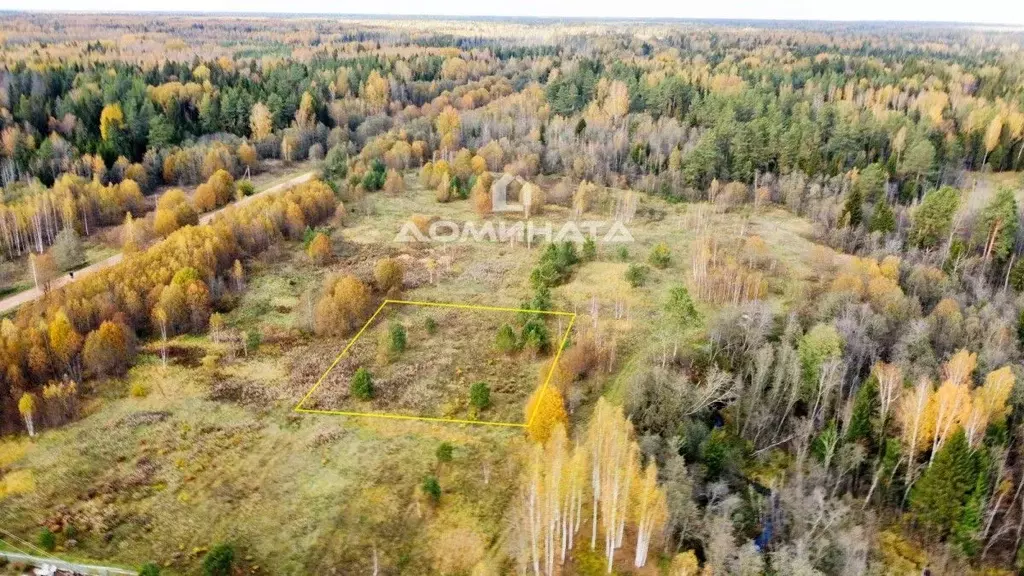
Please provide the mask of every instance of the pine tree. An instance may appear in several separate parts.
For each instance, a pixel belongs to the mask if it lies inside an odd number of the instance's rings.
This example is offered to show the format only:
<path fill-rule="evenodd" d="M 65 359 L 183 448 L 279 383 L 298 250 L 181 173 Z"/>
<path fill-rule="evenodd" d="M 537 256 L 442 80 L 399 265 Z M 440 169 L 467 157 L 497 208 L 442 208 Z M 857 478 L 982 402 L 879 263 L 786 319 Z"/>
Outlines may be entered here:
<path fill-rule="evenodd" d="M 967 499 L 975 483 L 977 473 L 975 459 L 972 454 L 965 433 L 959 428 L 956 433 L 942 446 L 933 463 L 912 489 L 910 500 L 910 507 L 917 520 L 928 532 L 937 537 L 945 537 L 960 519 Z"/>
<path fill-rule="evenodd" d="M 980 249 L 986 258 L 991 257 L 998 261 L 1005 261 L 1014 247 L 1019 226 L 1018 206 L 1015 197 L 1014 191 L 1008 188 L 1000 188 L 995 196 L 981 213 L 975 225 L 972 240 L 975 246 Z"/>
<path fill-rule="evenodd" d="M 954 216 L 960 205 L 961 198 L 958 190 L 949 186 L 945 186 L 926 194 L 920 206 L 914 214 L 914 221 L 910 236 L 911 241 L 919 248 L 927 249 L 936 247 L 948 237 L 952 226 Z"/>

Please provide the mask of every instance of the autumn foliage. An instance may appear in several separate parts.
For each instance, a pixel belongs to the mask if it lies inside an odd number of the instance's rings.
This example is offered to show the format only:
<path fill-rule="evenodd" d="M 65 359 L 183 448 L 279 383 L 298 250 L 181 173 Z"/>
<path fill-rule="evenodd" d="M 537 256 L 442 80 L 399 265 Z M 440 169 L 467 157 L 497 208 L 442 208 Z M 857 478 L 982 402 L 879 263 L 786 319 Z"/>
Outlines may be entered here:
<path fill-rule="evenodd" d="M 130 362 L 135 333 L 159 334 L 162 328 L 157 317 L 167 318 L 166 327 L 171 334 L 205 330 L 215 299 L 208 285 L 219 278 L 235 283 L 231 277 L 236 259 L 262 251 L 284 234 L 285 211 L 295 206 L 309 222 L 322 222 L 333 215 L 335 200 L 333 191 L 320 181 L 312 181 L 287 191 L 257 199 L 241 207 L 227 209 L 208 226 L 192 226 L 172 232 L 163 240 L 115 265 L 51 292 L 46 297 L 21 307 L 12 320 L 5 320 L 0 331 L 0 393 L 7 398 L 16 390 L 32 390 L 66 374 L 80 379 L 83 368 L 96 375 L 120 374 Z"/>
<path fill-rule="evenodd" d="M 567 421 L 567 416 L 562 395 L 556 387 L 541 384 L 528 399 L 525 408 L 525 417 L 527 424 L 527 433 L 533 441 L 543 443 L 549 438 L 556 426 L 565 425 Z"/>

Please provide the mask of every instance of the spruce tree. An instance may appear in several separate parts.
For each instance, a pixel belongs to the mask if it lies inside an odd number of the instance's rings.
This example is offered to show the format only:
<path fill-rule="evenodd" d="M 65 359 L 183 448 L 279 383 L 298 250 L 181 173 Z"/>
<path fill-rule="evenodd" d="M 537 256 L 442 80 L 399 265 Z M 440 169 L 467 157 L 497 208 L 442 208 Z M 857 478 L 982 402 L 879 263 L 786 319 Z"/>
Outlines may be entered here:
<path fill-rule="evenodd" d="M 967 500 L 975 484 L 977 474 L 976 463 L 963 430 L 959 428 L 956 433 L 942 446 L 931 465 L 912 489 L 910 503 L 913 514 L 924 529 L 936 537 L 943 538 L 948 535 L 960 518 Z"/>
<path fill-rule="evenodd" d="M 863 442 L 871 453 L 875 442 L 874 431 L 878 408 L 878 382 L 876 376 L 872 375 L 861 385 L 856 394 L 850 421 L 847 427 L 847 440 L 853 442 Z"/>
<path fill-rule="evenodd" d="M 895 215 L 891 207 L 886 200 L 882 200 L 875 207 L 869 227 L 869 232 L 879 232 L 883 234 L 888 234 L 896 231 L 896 224 Z"/>
<path fill-rule="evenodd" d="M 847 195 L 841 218 L 845 220 L 845 225 L 851 227 L 857 227 L 863 222 L 863 212 L 862 205 L 864 200 L 859 188 L 854 186 Z"/>
<path fill-rule="evenodd" d="M 982 526 L 988 492 L 988 481 L 987 458 L 978 453 L 976 460 L 978 470 L 974 484 L 961 513 L 953 528 L 953 539 L 965 556 L 974 557 L 980 550 L 981 543 L 979 537 Z"/>

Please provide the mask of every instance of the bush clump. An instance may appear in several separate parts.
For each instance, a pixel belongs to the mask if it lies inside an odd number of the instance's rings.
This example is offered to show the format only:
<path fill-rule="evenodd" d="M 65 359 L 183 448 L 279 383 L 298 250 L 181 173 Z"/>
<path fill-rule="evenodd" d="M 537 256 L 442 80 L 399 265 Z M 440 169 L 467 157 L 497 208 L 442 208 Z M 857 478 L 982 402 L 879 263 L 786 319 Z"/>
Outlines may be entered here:
<path fill-rule="evenodd" d="M 470 390 L 470 404 L 476 409 L 480 411 L 487 409 L 490 405 L 490 387 L 484 382 L 477 382 L 472 384 Z"/>
<path fill-rule="evenodd" d="M 395 323 L 390 325 L 389 330 L 389 345 L 391 352 L 397 354 L 405 351 L 407 346 L 407 332 L 405 328 L 402 324 Z"/>
<path fill-rule="evenodd" d="M 517 339 L 512 327 L 507 324 L 503 324 L 499 329 L 495 339 L 495 349 L 499 352 L 506 354 L 510 354 L 514 352 L 518 349 Z"/>
<path fill-rule="evenodd" d="M 438 461 L 444 463 L 450 462 L 453 458 L 454 447 L 449 442 L 442 442 L 438 447 L 436 451 L 436 456 Z"/>
<path fill-rule="evenodd" d="M 634 288 L 640 287 L 646 284 L 649 273 L 649 268 L 645 265 L 633 263 L 627 269 L 625 276 L 625 278 L 630 285 Z"/>
<path fill-rule="evenodd" d="M 232 572 L 232 568 L 234 560 L 234 548 L 229 544 L 223 543 L 217 545 L 208 552 L 204 558 L 203 563 L 203 572 L 204 576 L 230 576 Z"/>
<path fill-rule="evenodd" d="M 429 498 L 434 505 L 439 504 L 442 492 L 437 476 L 429 475 L 423 479 L 421 487 L 423 491 Z"/>
<path fill-rule="evenodd" d="M 48 527 L 44 527 L 38 534 L 38 545 L 46 551 L 51 552 L 56 548 L 56 536 Z"/>
<path fill-rule="evenodd" d="M 356 372 L 352 379 L 350 388 L 353 396 L 360 400 L 370 400 L 373 396 L 374 390 L 371 373 L 361 366 Z"/>
<path fill-rule="evenodd" d="M 663 243 L 659 243 L 652 248 L 649 257 L 649 261 L 651 265 L 659 269 L 667 268 L 671 262 L 671 252 L 668 246 Z"/>

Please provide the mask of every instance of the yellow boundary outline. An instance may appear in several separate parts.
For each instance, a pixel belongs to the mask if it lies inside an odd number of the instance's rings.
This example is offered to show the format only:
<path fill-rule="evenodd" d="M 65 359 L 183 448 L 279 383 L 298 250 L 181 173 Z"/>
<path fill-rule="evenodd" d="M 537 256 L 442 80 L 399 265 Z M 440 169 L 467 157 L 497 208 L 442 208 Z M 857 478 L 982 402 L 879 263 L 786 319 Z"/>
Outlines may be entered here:
<path fill-rule="evenodd" d="M 529 313 L 569 317 L 569 322 L 559 344 L 548 373 L 541 388 L 546 389 L 548 385 L 567 342 L 576 318 L 576 313 L 560 311 L 548 311 L 505 307 L 426 301 L 398 300 L 385 299 L 372 315 L 348 343 L 314 385 L 295 406 L 293 410 L 300 413 L 420 421 L 494 426 L 499 427 L 522 428 L 528 427 L 533 421 L 537 408 L 534 409 L 526 423 L 494 422 L 475 420 L 418 416 L 381 412 L 363 412 L 311 409 L 301 407 L 317 389 L 354 344 L 374 321 L 384 308 L 390 304 L 503 312 Z"/>

